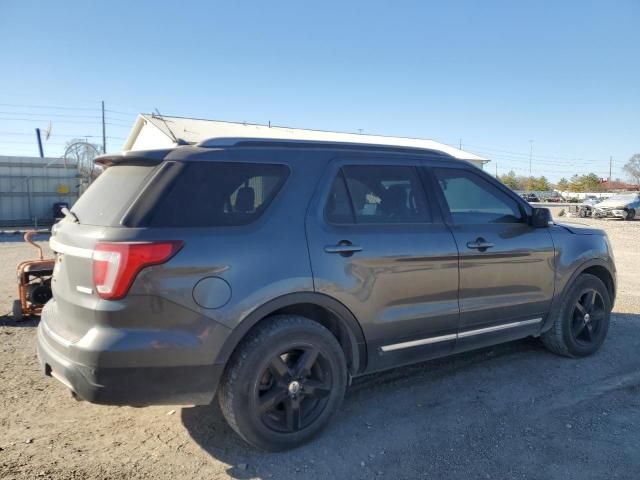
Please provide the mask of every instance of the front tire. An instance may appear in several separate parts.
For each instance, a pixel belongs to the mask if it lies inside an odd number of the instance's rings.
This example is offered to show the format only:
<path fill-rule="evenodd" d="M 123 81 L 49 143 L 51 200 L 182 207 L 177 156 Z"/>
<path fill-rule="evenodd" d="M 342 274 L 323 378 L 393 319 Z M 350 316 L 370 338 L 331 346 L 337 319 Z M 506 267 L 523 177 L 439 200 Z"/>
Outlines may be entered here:
<path fill-rule="evenodd" d="M 230 426 L 248 443 L 263 450 L 276 451 L 297 447 L 309 441 L 325 427 L 338 409 L 343 399 L 347 383 L 347 366 L 341 346 L 330 331 L 318 323 L 303 317 L 291 315 L 278 315 L 266 320 L 249 333 L 232 355 L 221 383 L 219 401 L 222 412 Z"/>
<path fill-rule="evenodd" d="M 550 330 L 541 335 L 541 339 L 546 348 L 556 354 L 571 357 L 582 357 L 590 355 L 596 352 L 605 340 L 608 330 L 610 321 L 611 303 L 609 292 L 603 282 L 596 276 L 589 274 L 582 274 L 576 279 L 563 300 L 559 311 Z"/>

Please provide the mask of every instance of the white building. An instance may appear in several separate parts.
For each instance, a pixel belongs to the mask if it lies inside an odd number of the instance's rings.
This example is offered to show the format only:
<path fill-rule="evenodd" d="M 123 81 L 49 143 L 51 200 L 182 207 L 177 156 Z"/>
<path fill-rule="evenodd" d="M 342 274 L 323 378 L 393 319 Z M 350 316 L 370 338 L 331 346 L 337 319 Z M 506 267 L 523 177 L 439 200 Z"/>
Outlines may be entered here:
<path fill-rule="evenodd" d="M 139 114 L 122 150 L 141 150 L 172 147 L 176 145 L 176 138 L 191 143 L 197 143 L 207 139 L 218 137 L 245 138 L 263 138 L 297 140 L 333 141 L 357 143 L 404 146 L 437 150 L 451 155 L 456 158 L 469 161 L 481 168 L 488 160 L 479 156 L 432 140 L 412 138 L 346 133 L 294 128 L 257 124 L 241 123 L 196 119 L 148 114 Z"/>

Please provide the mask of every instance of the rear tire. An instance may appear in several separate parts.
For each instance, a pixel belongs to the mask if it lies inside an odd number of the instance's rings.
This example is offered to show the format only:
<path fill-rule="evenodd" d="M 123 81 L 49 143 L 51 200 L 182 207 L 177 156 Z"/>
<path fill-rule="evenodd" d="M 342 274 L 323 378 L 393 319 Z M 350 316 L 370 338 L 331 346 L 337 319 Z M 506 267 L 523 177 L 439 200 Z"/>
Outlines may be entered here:
<path fill-rule="evenodd" d="M 624 219 L 630 221 L 634 219 L 636 214 L 636 213 L 635 209 L 629 209 L 627 213 L 627 217 Z"/>
<path fill-rule="evenodd" d="M 19 321 L 23 319 L 23 314 L 22 305 L 20 300 L 15 300 L 13 301 L 12 310 L 12 316 L 14 320 L 15 321 Z"/>
<path fill-rule="evenodd" d="M 608 290 L 602 281 L 596 276 L 589 274 L 581 274 L 569 289 L 554 320 L 552 328 L 541 335 L 541 339 L 546 348 L 555 354 L 571 357 L 581 357 L 590 355 L 596 352 L 605 340 L 608 330 L 610 320 L 611 302 Z"/>
<path fill-rule="evenodd" d="M 278 315 L 266 320 L 255 328 L 241 343 L 233 354 L 225 371 L 218 396 L 222 412 L 228 423 L 247 443 L 264 450 L 275 451 L 297 447 L 309 441 L 325 427 L 337 411 L 343 399 L 347 383 L 347 366 L 342 348 L 331 332 L 321 325 L 304 317 L 292 315 Z"/>

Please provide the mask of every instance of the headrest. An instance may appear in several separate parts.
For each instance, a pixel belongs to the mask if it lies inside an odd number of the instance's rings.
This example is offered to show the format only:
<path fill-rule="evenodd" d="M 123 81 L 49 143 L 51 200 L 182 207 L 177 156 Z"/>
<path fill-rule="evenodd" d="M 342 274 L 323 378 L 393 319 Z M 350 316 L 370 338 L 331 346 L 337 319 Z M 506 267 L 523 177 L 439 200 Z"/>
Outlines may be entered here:
<path fill-rule="evenodd" d="M 238 190 L 236 199 L 235 208 L 236 211 L 241 212 L 248 213 L 253 211 L 255 207 L 255 190 L 251 187 L 243 187 Z"/>

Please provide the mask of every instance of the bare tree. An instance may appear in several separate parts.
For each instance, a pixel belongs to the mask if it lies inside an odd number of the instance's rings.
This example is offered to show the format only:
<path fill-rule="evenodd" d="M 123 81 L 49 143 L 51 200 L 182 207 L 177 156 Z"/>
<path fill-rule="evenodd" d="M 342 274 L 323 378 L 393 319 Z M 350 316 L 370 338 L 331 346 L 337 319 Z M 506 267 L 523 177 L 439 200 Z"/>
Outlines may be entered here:
<path fill-rule="evenodd" d="M 634 154 L 624 166 L 623 169 L 631 178 L 633 182 L 640 185 L 640 154 Z"/>

